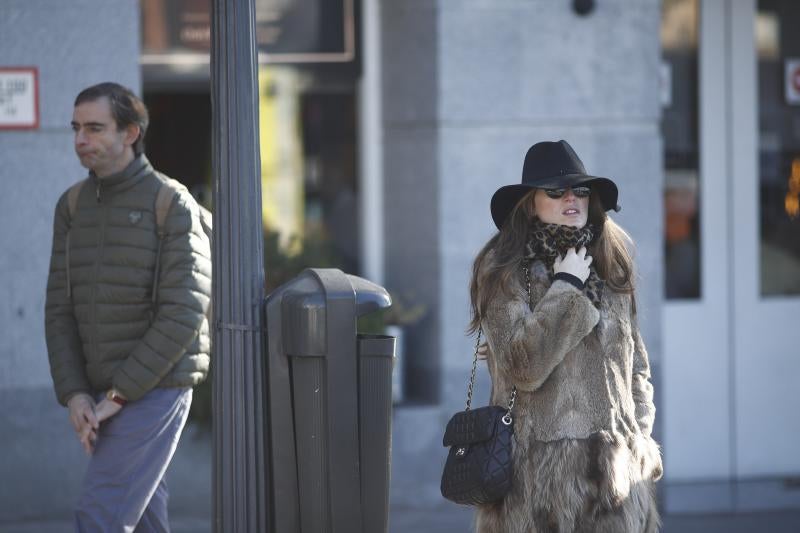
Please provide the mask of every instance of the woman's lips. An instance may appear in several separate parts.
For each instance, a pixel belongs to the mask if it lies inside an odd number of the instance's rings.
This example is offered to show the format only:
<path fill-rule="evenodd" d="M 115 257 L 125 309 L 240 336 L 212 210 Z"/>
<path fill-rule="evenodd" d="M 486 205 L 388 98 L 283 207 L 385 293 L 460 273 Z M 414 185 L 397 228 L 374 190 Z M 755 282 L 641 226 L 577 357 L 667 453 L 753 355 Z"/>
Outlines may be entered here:
<path fill-rule="evenodd" d="M 578 215 L 580 213 L 579 210 L 572 208 L 565 210 L 562 214 L 566 216 Z"/>

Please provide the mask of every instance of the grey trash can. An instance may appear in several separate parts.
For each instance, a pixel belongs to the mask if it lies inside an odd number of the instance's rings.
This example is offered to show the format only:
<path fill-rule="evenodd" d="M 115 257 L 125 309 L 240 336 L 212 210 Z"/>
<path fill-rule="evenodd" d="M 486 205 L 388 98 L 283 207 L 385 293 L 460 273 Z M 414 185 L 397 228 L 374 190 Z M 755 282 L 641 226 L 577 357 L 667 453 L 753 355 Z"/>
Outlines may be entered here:
<path fill-rule="evenodd" d="M 360 456 L 362 471 L 361 483 L 362 505 L 364 515 L 363 530 L 365 532 L 387 532 L 388 522 L 391 434 L 392 386 L 392 374 L 396 337 L 381 335 L 368 335 L 358 334 L 359 391 L 359 417 L 360 429 L 359 434 Z"/>
<path fill-rule="evenodd" d="M 391 420 L 391 378 L 395 338 L 386 336 L 360 335 L 356 332 L 357 317 L 391 306 L 391 300 L 383 287 L 336 269 L 308 269 L 270 294 L 266 302 L 267 346 L 267 415 L 269 471 L 269 520 L 273 533 L 378 533 L 387 531 Z"/>

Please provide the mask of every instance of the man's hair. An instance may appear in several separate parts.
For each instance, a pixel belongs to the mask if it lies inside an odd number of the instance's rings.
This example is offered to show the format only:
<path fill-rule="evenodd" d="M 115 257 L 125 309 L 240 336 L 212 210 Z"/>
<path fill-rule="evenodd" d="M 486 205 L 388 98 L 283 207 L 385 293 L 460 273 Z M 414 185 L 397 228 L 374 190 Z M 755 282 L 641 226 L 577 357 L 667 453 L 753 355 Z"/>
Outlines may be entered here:
<path fill-rule="evenodd" d="M 80 103 L 95 101 L 104 97 L 109 99 L 112 115 L 117 124 L 118 130 L 122 130 L 133 123 L 139 127 L 140 133 L 133 145 L 134 154 L 138 156 L 144 152 L 144 138 L 149 122 L 149 117 L 145 104 L 131 90 L 119 84 L 111 82 L 105 82 L 88 87 L 80 92 L 76 98 L 74 105 L 77 107 Z"/>

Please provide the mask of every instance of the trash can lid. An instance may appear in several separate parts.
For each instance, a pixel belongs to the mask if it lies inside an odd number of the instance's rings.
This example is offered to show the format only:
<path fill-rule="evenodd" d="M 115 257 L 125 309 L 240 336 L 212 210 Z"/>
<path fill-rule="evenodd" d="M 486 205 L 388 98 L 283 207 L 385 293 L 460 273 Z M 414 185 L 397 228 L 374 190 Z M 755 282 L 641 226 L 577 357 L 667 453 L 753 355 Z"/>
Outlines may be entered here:
<path fill-rule="evenodd" d="M 355 292 L 356 298 L 356 315 L 359 317 L 391 306 L 391 298 L 385 288 L 370 281 L 360 277 L 348 274 L 347 276 Z"/>

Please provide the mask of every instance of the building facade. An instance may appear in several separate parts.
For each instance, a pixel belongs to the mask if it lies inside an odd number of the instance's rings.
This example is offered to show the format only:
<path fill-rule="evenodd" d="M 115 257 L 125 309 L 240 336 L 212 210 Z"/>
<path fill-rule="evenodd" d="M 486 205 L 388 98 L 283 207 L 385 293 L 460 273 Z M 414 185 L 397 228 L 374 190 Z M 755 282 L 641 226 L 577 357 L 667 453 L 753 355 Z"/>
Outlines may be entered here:
<path fill-rule="evenodd" d="M 799 504 L 782 483 L 800 473 L 800 460 L 793 451 L 800 421 L 794 414 L 793 379 L 800 371 L 792 325 L 800 310 L 800 246 L 797 201 L 800 185 L 800 42 L 792 29 L 800 15 L 792 0 L 513 0 L 295 1 L 287 7 L 259 0 L 257 6 L 262 64 L 259 69 L 264 225 L 267 238 L 267 283 L 285 281 L 284 258 L 302 256 L 310 266 L 335 266 L 385 284 L 405 308 L 422 310 L 396 319 L 404 325 L 404 355 L 397 368 L 399 392 L 394 418 L 392 499 L 404 505 L 436 505 L 445 450 L 440 442 L 446 420 L 464 401 L 473 341 L 464 334 L 469 318 L 468 286 L 472 259 L 494 230 L 487 204 L 497 187 L 519 181 L 524 153 L 534 141 L 568 139 L 593 174 L 613 178 L 619 186 L 622 211 L 612 215 L 636 240 L 641 323 L 652 365 L 658 410 L 656 432 L 666 458 L 661 500 L 668 511 Z M 0 398 L 13 407 L 0 416 L 9 433 L 0 445 L 0 476 L 23 480 L 0 488 L 0 521 L 68 513 L 83 467 L 80 449 L 51 390 L 43 332 L 44 289 L 50 249 L 53 206 L 63 190 L 86 174 L 73 155 L 69 125 L 73 98 L 83 86 L 114 79 L 141 92 L 152 113 L 148 155 L 158 167 L 187 184 L 202 202 L 210 204 L 211 164 L 208 35 L 209 2 L 8 0 L 0 5 L 0 68 L 35 67 L 38 79 L 39 124 L 21 130 L 3 109 L 9 129 L 0 129 L 0 208 L 5 331 L 0 347 Z M 483 371 L 476 402 L 488 399 L 489 383 Z M 770 497 L 743 498 L 750 490 Z"/>

